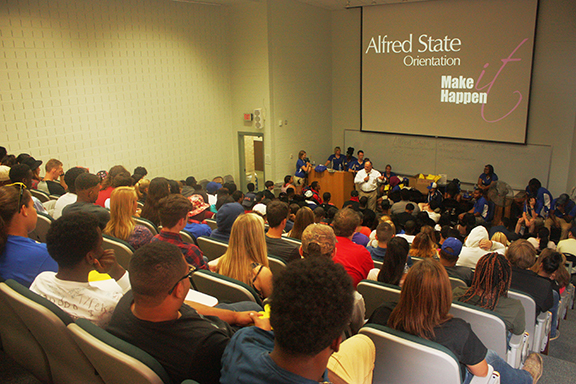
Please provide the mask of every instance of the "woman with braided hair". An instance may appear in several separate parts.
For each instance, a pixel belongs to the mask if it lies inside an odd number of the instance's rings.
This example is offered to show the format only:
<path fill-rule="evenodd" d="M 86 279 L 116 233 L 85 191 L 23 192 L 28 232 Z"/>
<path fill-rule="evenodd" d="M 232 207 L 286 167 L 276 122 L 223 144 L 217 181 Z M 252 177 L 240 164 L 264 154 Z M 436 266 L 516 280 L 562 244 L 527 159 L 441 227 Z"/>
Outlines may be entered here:
<path fill-rule="evenodd" d="M 456 288 L 453 292 L 454 297 L 459 301 L 471 304 L 492 311 L 501 318 L 504 322 L 508 331 L 516 335 L 522 334 L 525 329 L 525 316 L 524 309 L 520 301 L 507 297 L 508 290 L 511 282 L 511 267 L 509 262 L 505 256 L 495 252 L 484 255 L 477 263 L 472 284 L 470 288 Z"/>

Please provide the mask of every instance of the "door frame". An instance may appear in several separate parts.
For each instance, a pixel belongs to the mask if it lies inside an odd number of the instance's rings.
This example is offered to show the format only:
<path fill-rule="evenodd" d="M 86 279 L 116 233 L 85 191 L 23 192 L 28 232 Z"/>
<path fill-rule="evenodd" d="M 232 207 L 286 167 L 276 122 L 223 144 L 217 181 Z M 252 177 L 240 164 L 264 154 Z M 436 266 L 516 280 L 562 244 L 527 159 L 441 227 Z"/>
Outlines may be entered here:
<path fill-rule="evenodd" d="M 263 150 L 265 154 L 264 134 L 260 132 L 238 132 L 238 138 L 239 160 L 239 164 L 240 188 L 243 192 L 247 190 L 245 178 L 246 171 L 245 150 L 245 142 L 244 138 L 247 136 L 261 137 L 263 144 Z M 265 169 L 264 173 L 263 182 L 265 179 Z M 264 159 L 265 157 L 264 153 L 263 155 Z"/>

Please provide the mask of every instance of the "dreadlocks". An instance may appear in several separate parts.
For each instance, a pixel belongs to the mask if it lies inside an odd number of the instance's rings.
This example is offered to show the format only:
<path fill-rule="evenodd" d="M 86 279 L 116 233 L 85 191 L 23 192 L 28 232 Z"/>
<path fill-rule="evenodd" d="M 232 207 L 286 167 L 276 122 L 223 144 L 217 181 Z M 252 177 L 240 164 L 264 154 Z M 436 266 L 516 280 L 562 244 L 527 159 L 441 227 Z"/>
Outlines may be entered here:
<path fill-rule="evenodd" d="M 494 310 L 498 302 L 500 297 L 507 294 L 511 280 L 511 267 L 509 261 L 502 255 L 498 253 L 490 253 L 483 256 L 477 263 L 472 284 L 470 288 L 465 292 L 459 301 L 466 302 L 477 296 L 479 301 L 477 305 L 485 309 Z"/>

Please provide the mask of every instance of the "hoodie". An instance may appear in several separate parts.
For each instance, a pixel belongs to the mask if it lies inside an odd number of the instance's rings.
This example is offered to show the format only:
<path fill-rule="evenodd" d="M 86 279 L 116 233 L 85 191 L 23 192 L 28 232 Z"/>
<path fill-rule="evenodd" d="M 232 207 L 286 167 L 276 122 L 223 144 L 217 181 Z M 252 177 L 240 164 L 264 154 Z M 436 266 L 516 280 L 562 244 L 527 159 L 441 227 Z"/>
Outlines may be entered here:
<path fill-rule="evenodd" d="M 475 268 L 478 260 L 487 253 L 493 252 L 497 252 L 503 255 L 505 254 L 505 246 L 497 242 L 492 242 L 492 247 L 488 250 L 481 249 L 479 246 L 480 241 L 485 239 L 488 240 L 489 236 L 488 232 L 484 226 L 476 226 L 470 233 L 466 239 L 458 260 L 456 264 L 458 266 L 463 266 L 471 268 Z"/>

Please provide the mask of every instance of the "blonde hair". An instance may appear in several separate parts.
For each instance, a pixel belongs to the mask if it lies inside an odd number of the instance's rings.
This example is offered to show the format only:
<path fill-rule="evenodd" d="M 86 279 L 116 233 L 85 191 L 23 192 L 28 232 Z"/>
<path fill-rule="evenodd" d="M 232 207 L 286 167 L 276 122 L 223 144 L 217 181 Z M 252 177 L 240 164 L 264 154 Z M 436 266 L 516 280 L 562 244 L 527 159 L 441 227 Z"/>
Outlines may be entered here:
<path fill-rule="evenodd" d="M 409 252 L 410 256 L 413 256 L 423 258 L 433 258 L 437 257 L 437 252 L 435 248 L 434 244 L 427 233 L 421 232 L 415 236 L 412 242 L 411 247 Z"/>
<path fill-rule="evenodd" d="M 264 220 L 259 215 L 252 213 L 242 214 L 237 218 L 232 226 L 228 249 L 220 259 L 217 266 L 217 272 L 221 274 L 240 281 L 251 286 L 254 274 L 253 271 L 252 263 L 260 264 L 266 267 L 269 267 L 264 227 Z"/>
<path fill-rule="evenodd" d="M 508 247 L 510 244 L 506 235 L 502 232 L 497 232 L 492 236 L 491 240 L 502 244 L 506 247 Z"/>
<path fill-rule="evenodd" d="M 143 178 L 137 182 L 135 186 L 136 187 L 136 191 L 139 200 L 142 199 L 150 185 L 150 180 Z"/>
<path fill-rule="evenodd" d="M 137 200 L 137 195 L 134 187 L 117 187 L 112 191 L 110 199 L 110 219 L 103 232 L 108 235 L 127 241 L 134 229 L 135 225 L 135 221 L 132 217 L 134 213 L 133 210 L 134 204 Z"/>

